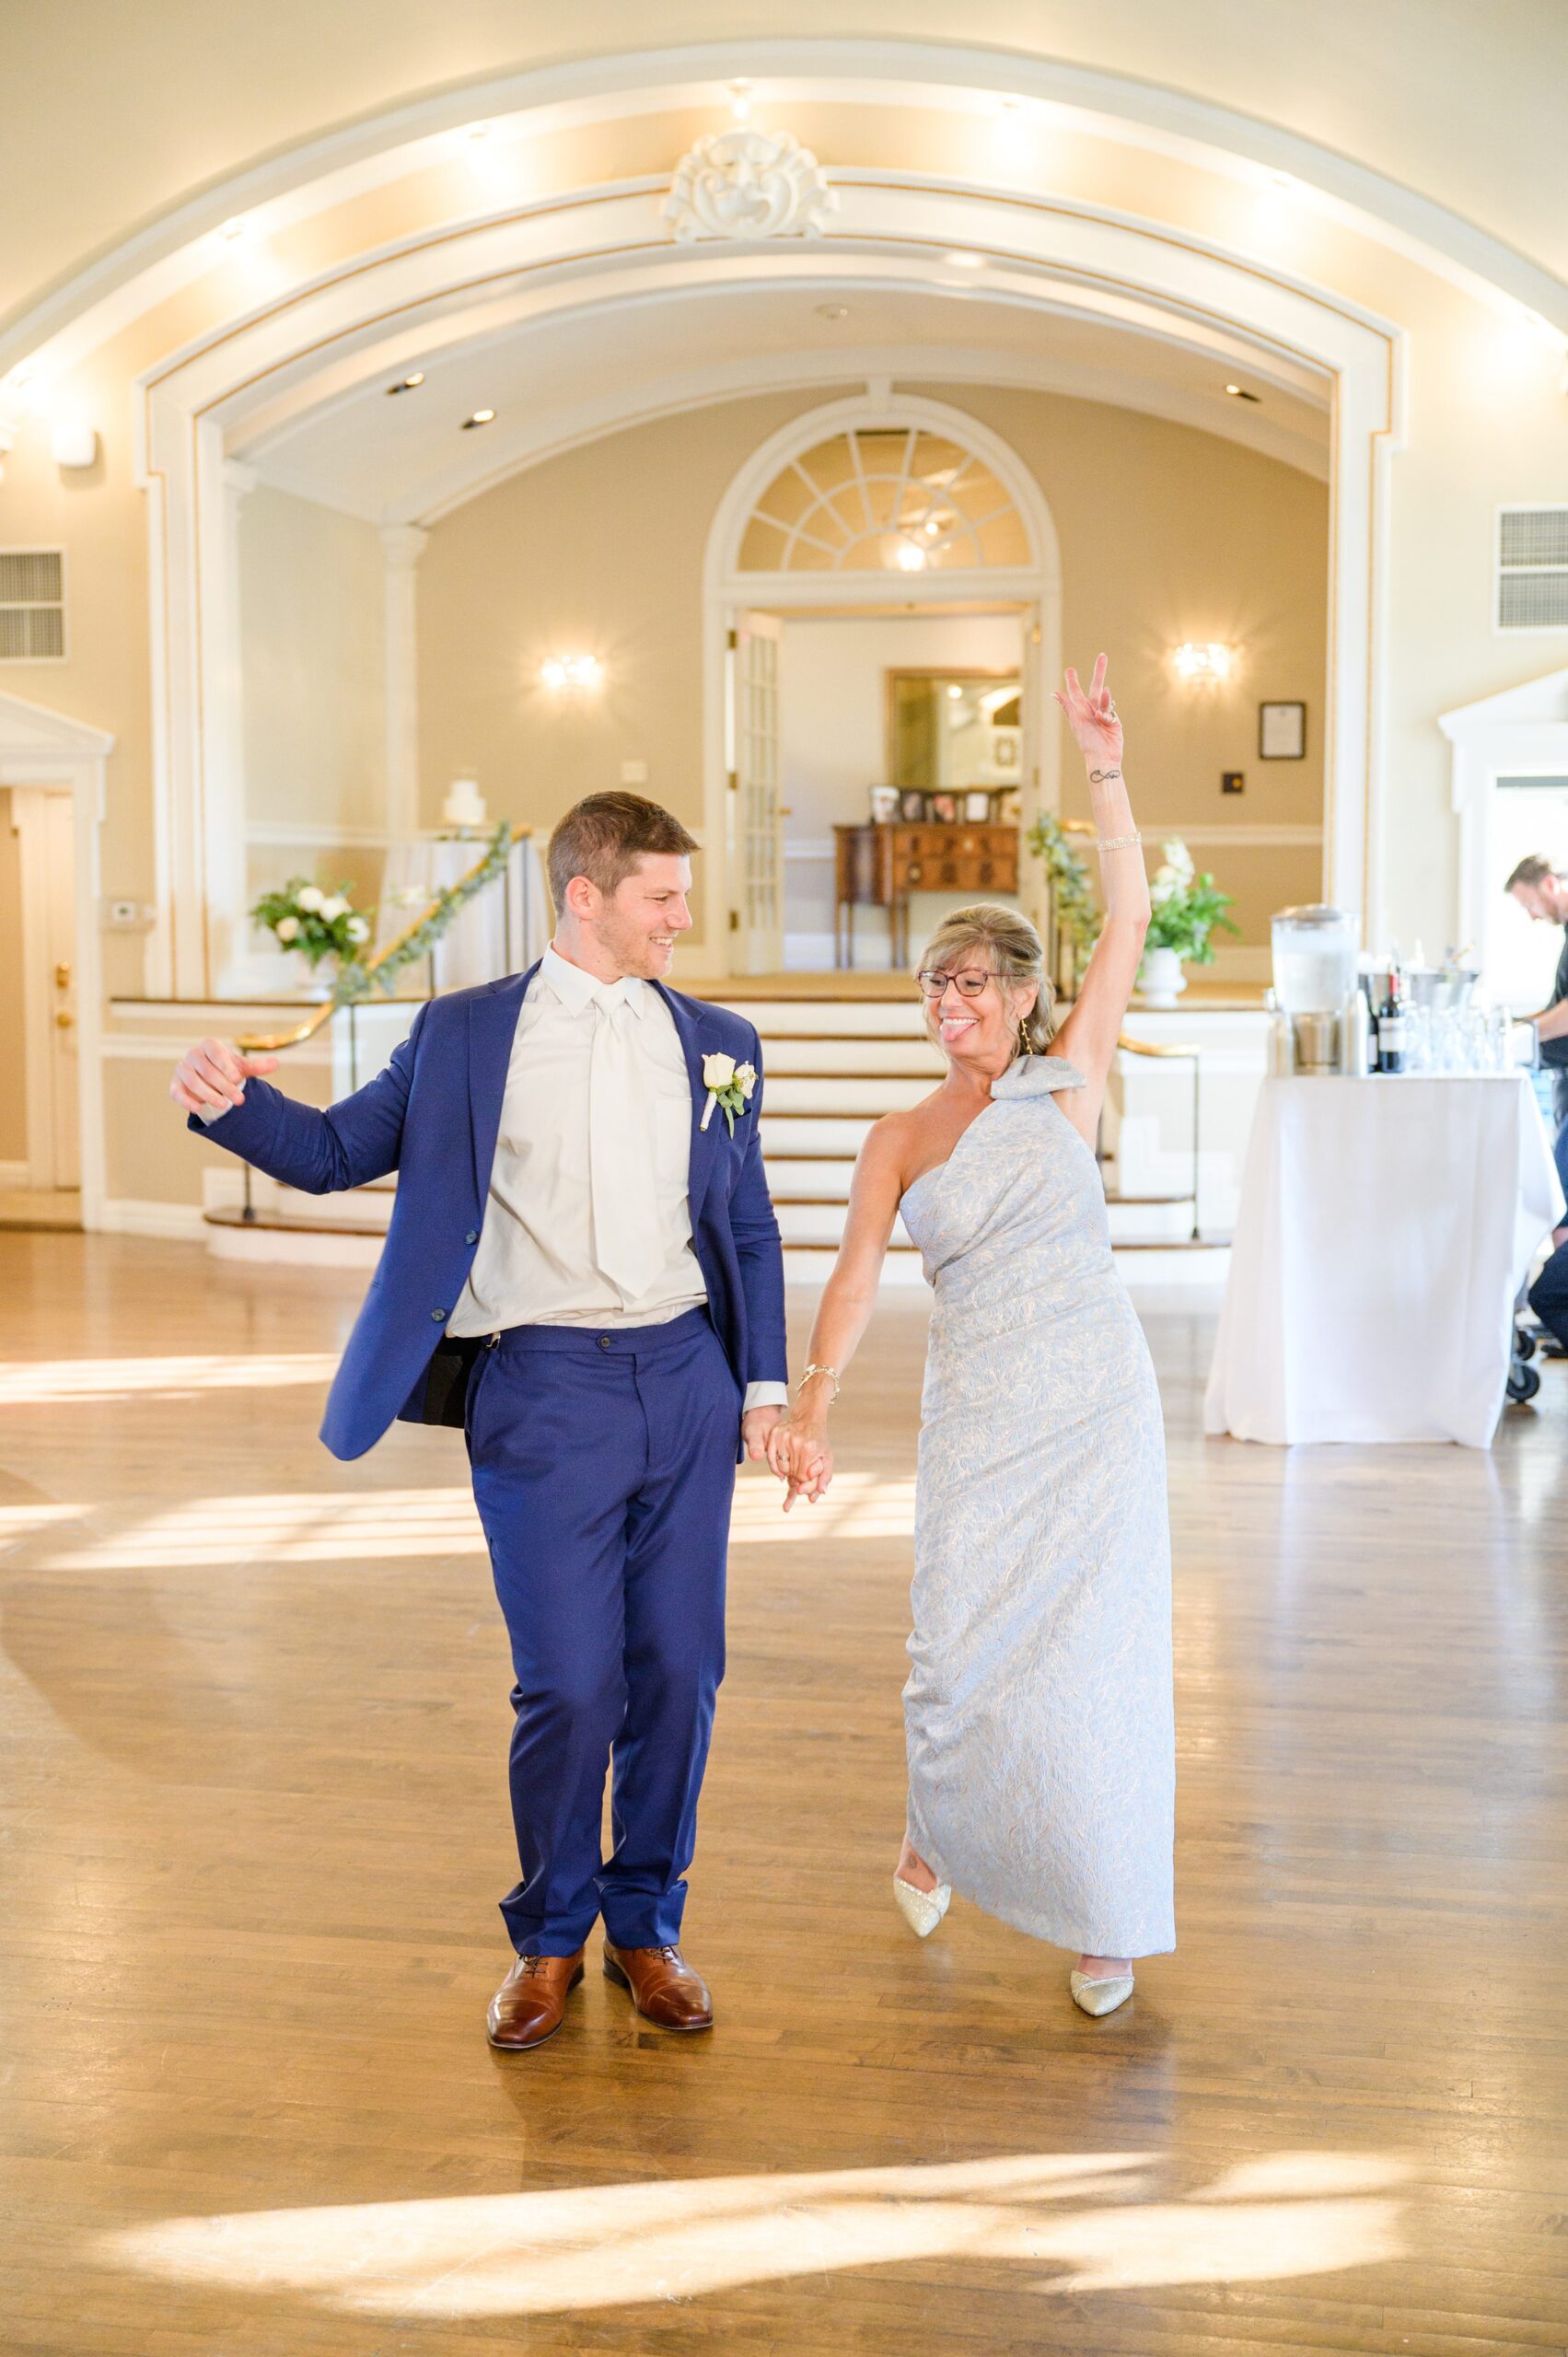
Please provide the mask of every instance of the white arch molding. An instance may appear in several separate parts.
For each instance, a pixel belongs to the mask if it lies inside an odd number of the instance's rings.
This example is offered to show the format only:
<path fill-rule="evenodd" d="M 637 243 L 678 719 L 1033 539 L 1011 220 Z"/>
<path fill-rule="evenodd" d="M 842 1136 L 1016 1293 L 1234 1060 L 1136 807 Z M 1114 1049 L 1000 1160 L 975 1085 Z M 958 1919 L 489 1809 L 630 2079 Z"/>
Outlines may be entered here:
<path fill-rule="evenodd" d="M 725 898 L 720 900 L 718 877 L 707 888 L 705 940 L 711 962 L 728 970 L 737 848 L 726 744 L 726 654 L 730 632 L 747 608 L 784 613 L 817 606 L 908 606 L 914 613 L 961 599 L 987 598 L 1024 609 L 1021 657 L 1025 825 L 1039 807 L 1057 807 L 1059 732 L 1041 726 L 1044 692 L 1058 676 L 1061 661 L 1061 578 L 1059 541 L 1050 507 L 1034 476 L 1007 443 L 963 409 L 879 387 L 802 413 L 762 443 L 732 479 L 710 527 L 703 572 L 704 869 L 711 872 L 722 859 Z M 957 443 L 985 461 L 1012 501 L 1024 525 L 1031 562 L 1020 567 L 947 568 L 927 573 L 742 571 L 740 546 L 753 508 L 782 469 L 819 443 L 852 428 L 923 428 Z M 1040 915 L 1038 891 L 1030 913 Z"/>
<path fill-rule="evenodd" d="M 221 627 L 231 524 L 225 451 L 292 408 L 308 381 L 317 397 L 347 397 L 360 382 L 438 348 L 540 318 L 656 297 L 661 289 L 714 292 L 784 283 L 837 295 L 860 283 L 951 290 L 954 250 L 983 257 L 987 296 L 1040 310 L 1074 313 L 1214 352 L 1241 336 L 1264 367 L 1316 371 L 1330 384 L 1333 411 L 1325 834 L 1328 890 L 1378 926 L 1382 755 L 1377 660 L 1388 565 L 1387 463 L 1400 427 L 1400 331 L 1329 290 L 1307 285 L 1169 226 L 1109 215 L 1103 208 L 892 172 L 835 173 L 842 206 L 827 236 L 748 247 L 715 241 L 677 247 L 660 214 L 666 181 L 645 180 L 535 203 L 438 239 L 414 238 L 289 292 L 151 369 L 138 385 L 138 446 L 147 492 L 153 582 L 155 789 L 161 923 L 149 946 L 148 990 L 202 997 L 218 987 L 242 937 L 243 910 L 228 904 L 242 800 L 233 748 L 234 647 Z M 715 859 L 706 863 L 705 940 L 726 930 L 726 885 Z"/>

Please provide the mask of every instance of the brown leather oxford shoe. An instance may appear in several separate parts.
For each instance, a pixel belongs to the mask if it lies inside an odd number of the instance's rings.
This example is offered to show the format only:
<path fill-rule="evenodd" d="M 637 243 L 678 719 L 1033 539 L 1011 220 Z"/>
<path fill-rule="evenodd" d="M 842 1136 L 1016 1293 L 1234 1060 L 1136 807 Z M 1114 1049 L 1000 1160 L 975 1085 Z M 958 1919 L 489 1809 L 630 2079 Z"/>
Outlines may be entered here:
<path fill-rule="evenodd" d="M 584 1952 L 581 1948 L 568 1956 L 519 1956 L 489 2005 L 487 2019 L 488 2037 L 492 2046 L 509 2050 L 525 2050 L 540 2045 L 562 2026 L 567 1995 L 584 1977 Z"/>
<path fill-rule="evenodd" d="M 688 2032 L 712 2028 L 714 2014 L 710 1993 L 700 1975 L 682 1958 L 679 1947 L 670 1945 L 650 1948 L 620 1948 L 605 1939 L 603 1967 L 605 1977 L 629 1991 L 637 2011 L 656 2026 Z"/>

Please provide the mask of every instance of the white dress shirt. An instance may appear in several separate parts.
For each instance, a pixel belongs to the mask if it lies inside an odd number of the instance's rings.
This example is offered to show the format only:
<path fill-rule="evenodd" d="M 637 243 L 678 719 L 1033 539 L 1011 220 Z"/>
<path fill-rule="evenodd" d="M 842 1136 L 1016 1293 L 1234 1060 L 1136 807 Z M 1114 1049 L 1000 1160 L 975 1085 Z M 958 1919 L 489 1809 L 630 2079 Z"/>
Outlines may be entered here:
<path fill-rule="evenodd" d="M 611 1330 L 664 1323 L 707 1301 L 706 1286 L 692 1247 L 688 1192 L 692 1108 L 691 1074 L 673 1019 L 660 994 L 636 977 L 604 984 L 550 947 L 528 988 L 515 1031 L 484 1216 L 470 1274 L 447 1328 L 453 1336 L 473 1336 L 528 1324 L 579 1326 Z M 593 1185 L 607 1174 L 602 1152 L 596 1171 L 590 1149 L 590 1072 L 596 1031 L 607 1016 L 621 1026 L 639 1059 L 640 1098 L 629 1098 L 612 1169 L 628 1200 L 596 1207 Z M 595 1260 L 596 1208 L 602 1226 L 619 1211 L 647 1221 L 650 1188 L 656 1240 L 651 1277 L 630 1295 L 603 1272 Z M 746 1386 L 744 1409 L 787 1403 L 787 1387 L 774 1381 Z"/>

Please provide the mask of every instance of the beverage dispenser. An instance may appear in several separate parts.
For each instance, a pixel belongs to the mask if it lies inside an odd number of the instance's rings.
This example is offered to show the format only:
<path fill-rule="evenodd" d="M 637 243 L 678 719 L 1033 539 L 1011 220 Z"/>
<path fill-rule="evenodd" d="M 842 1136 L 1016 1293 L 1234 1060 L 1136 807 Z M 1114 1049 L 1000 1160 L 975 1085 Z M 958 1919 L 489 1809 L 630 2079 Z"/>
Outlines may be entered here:
<path fill-rule="evenodd" d="M 1354 912 L 1319 903 L 1281 911 L 1272 920 L 1273 988 L 1277 1005 L 1290 1025 L 1294 1070 L 1313 1074 L 1342 1069 L 1342 1028 L 1349 995 L 1358 988 L 1359 920 Z"/>

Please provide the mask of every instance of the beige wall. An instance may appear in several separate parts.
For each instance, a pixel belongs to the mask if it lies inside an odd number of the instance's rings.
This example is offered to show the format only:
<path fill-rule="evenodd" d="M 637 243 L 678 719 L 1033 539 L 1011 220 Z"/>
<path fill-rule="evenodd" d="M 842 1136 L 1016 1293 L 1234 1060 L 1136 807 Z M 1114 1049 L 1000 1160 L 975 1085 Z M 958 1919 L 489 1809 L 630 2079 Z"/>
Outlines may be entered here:
<path fill-rule="evenodd" d="M 623 761 L 648 762 L 646 791 L 697 831 L 703 827 L 702 579 L 704 546 L 715 506 L 733 473 L 772 431 L 821 396 L 751 399 L 675 416 L 591 445 L 512 479 L 436 526 L 418 569 L 420 768 L 425 823 L 433 823 L 449 780 L 465 772 L 476 775 L 493 813 L 545 830 L 579 796 L 621 785 Z M 552 652 L 592 652 L 606 667 L 603 690 L 591 700 L 553 700 L 539 683 L 539 666 Z"/>
<path fill-rule="evenodd" d="M 336 830 L 382 832 L 386 825 L 384 585 L 379 533 L 366 522 L 262 484 L 246 497 L 239 513 L 238 540 L 242 656 L 243 759 L 247 826 L 266 822 L 271 839 L 248 845 L 248 900 L 298 872 L 326 884 L 352 883 L 357 899 L 374 898 L 381 859 L 376 847 L 323 841 Z M 298 826 L 295 841 L 276 841 L 277 829 Z"/>
<path fill-rule="evenodd" d="M 21 925 L 19 840 L 11 827 L 11 791 L 0 787 L 0 1162 L 25 1161 L 28 1152 L 25 1092 L 26 1066 L 22 991 Z"/>
<path fill-rule="evenodd" d="M 622 760 L 646 760 L 650 792 L 695 828 L 702 824 L 703 558 L 711 520 L 734 472 L 775 426 L 823 397 L 736 401 L 629 430 L 518 475 L 436 526 L 419 570 L 421 764 L 428 819 L 448 777 L 472 765 L 494 810 L 546 828 L 578 795 L 619 784 Z M 934 385 L 920 389 L 973 414 L 1004 436 L 1030 468 L 1055 516 L 1061 543 L 1065 655 L 1086 671 L 1102 645 L 1112 656 L 1140 820 L 1146 830 L 1318 823 L 1321 815 L 1327 590 L 1327 491 L 1319 482 L 1225 440 L 1124 410 L 1056 396 Z M 1272 908 L 1318 892 L 1319 853 L 1235 849 L 1202 853 L 1237 897 L 1250 940 L 1264 942 Z M 1236 681 L 1214 693 L 1180 689 L 1168 668 L 1169 649 L 1188 638 L 1234 641 L 1244 656 Z M 1308 702 L 1308 758 L 1299 764 L 1257 761 L 1257 702 L 1264 696 Z M 552 650 L 594 652 L 607 667 L 604 692 L 591 703 L 558 705 L 537 685 L 538 662 Z M 1087 812 L 1080 773 L 1068 761 L 1067 814 Z M 1222 769 L 1246 771 L 1243 796 L 1221 795 Z"/>

